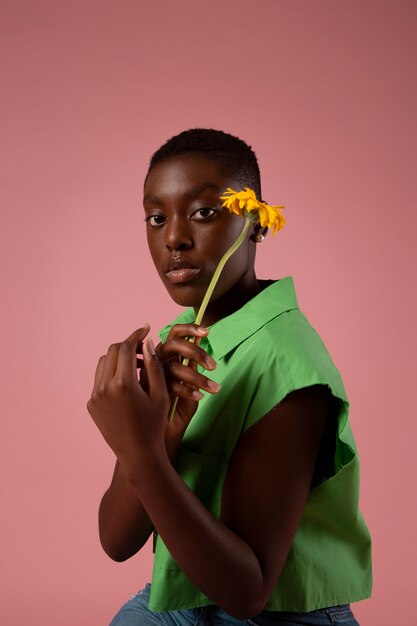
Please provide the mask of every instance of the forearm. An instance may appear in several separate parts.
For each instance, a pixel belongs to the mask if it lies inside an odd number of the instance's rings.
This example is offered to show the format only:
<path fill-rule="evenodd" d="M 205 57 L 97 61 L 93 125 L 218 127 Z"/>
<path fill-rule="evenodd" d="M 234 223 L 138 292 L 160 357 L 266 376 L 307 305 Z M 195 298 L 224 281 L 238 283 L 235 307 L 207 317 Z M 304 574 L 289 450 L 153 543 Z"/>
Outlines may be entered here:
<path fill-rule="evenodd" d="M 119 484 L 108 489 L 102 498 L 99 509 L 99 534 L 102 547 L 108 556 L 116 561 L 125 561 L 140 550 L 146 542 L 153 530 L 153 525 L 145 509 L 134 491 L 129 484 L 123 485 Z"/>
<path fill-rule="evenodd" d="M 239 619 L 245 619 L 259 612 L 258 604 L 262 588 L 262 574 L 257 557 L 249 545 L 210 513 L 173 468 L 166 454 L 161 453 L 150 457 L 135 468 L 130 468 L 125 472 L 159 534 L 176 562 L 186 575 L 203 593 L 227 612 Z"/>
<path fill-rule="evenodd" d="M 98 517 L 100 542 L 107 555 L 115 561 L 125 561 L 138 552 L 144 545 L 155 528 L 147 513 L 136 489 L 128 482 L 117 461 L 111 485 L 103 496 L 100 504 Z M 166 442 L 167 451 L 171 463 L 175 462 L 179 442 Z"/>

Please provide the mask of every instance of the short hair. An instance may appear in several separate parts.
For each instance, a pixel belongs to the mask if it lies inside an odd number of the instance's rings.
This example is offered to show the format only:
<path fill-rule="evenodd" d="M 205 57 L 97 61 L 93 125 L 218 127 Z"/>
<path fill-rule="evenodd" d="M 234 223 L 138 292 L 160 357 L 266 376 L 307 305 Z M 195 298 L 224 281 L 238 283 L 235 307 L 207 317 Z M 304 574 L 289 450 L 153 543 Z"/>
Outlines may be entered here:
<path fill-rule="evenodd" d="M 261 199 L 261 188 L 260 173 L 256 155 L 252 148 L 244 141 L 237 137 L 223 131 L 210 128 L 193 128 L 184 131 L 170 138 L 152 155 L 145 179 L 145 184 L 149 173 L 154 166 L 163 160 L 185 154 L 192 153 L 198 153 L 206 158 L 217 161 L 220 165 L 224 175 L 234 178 L 242 187 L 247 186 L 254 190 L 258 199 Z"/>

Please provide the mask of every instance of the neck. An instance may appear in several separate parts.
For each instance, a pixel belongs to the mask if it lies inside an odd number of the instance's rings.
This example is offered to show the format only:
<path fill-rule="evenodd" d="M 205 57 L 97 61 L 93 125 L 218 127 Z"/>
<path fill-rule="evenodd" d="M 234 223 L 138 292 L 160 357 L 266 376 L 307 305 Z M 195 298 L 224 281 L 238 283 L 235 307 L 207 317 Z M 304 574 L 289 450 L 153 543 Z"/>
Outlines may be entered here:
<path fill-rule="evenodd" d="M 206 326 L 210 326 L 216 322 L 240 309 L 243 305 L 257 295 L 262 290 L 256 278 L 255 274 L 250 279 L 246 276 L 246 280 L 237 284 L 225 294 L 213 301 L 210 301 L 203 317 L 202 325 Z M 193 307 L 197 316 L 199 307 Z"/>

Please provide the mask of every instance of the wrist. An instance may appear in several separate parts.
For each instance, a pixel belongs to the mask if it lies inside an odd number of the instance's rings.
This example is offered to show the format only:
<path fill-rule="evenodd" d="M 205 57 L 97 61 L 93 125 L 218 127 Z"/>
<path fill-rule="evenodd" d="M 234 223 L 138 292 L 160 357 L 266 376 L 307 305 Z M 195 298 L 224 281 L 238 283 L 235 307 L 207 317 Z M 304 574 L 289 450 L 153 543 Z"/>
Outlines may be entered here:
<path fill-rule="evenodd" d="M 132 486 L 137 487 L 144 481 L 146 481 L 152 478 L 152 474 L 155 468 L 159 467 L 165 463 L 172 464 L 165 446 L 159 449 L 150 449 L 144 450 L 134 456 L 134 457 L 119 459 L 119 461 L 126 479 Z"/>
<path fill-rule="evenodd" d="M 166 437 L 165 442 L 166 450 L 168 457 L 172 464 L 174 464 L 176 460 L 177 454 L 182 440 L 182 436 L 178 436 L 176 437 Z"/>

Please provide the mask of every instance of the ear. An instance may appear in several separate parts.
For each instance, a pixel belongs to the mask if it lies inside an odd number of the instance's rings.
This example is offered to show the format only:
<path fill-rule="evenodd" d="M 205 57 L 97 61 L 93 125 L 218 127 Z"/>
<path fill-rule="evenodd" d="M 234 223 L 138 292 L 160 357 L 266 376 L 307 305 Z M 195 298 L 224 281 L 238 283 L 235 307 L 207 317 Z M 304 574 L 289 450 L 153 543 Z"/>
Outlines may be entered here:
<path fill-rule="evenodd" d="M 264 239 L 265 238 L 268 231 L 268 227 L 262 227 L 260 223 L 256 223 L 253 229 L 253 233 L 251 234 L 250 239 L 256 243 L 261 243 Z"/>

